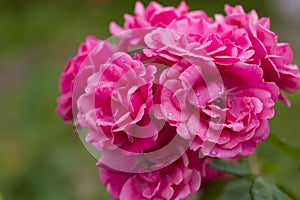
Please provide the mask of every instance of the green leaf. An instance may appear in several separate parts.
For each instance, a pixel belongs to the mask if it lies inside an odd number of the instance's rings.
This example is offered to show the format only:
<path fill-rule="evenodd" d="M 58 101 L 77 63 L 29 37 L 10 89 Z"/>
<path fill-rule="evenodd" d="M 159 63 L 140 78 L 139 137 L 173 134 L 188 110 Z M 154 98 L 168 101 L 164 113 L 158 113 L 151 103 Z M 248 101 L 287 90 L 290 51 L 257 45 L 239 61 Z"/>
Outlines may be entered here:
<path fill-rule="evenodd" d="M 210 199 L 214 200 L 216 199 L 220 199 L 220 195 L 224 189 L 228 184 L 232 182 L 232 180 L 228 179 L 220 179 L 216 181 L 209 182 L 209 184 L 205 185 L 202 191 L 201 192 L 201 200 L 206 200 Z M 199 198 L 197 199 L 199 200 Z"/>
<path fill-rule="evenodd" d="M 221 195 L 220 200 L 249 200 L 251 199 L 250 192 L 251 184 L 250 180 L 240 179 L 238 179 L 226 185 Z"/>
<path fill-rule="evenodd" d="M 257 177 L 254 181 L 251 187 L 251 198 L 254 200 L 273 200 L 272 194 L 272 190 L 271 186 L 260 177 Z"/>
<path fill-rule="evenodd" d="M 215 159 L 214 161 L 208 164 L 208 166 L 218 171 L 222 172 L 226 172 L 234 175 L 241 176 L 248 176 L 253 175 L 253 174 L 248 167 L 242 164 L 235 162 L 227 161 L 219 159 Z"/>
<path fill-rule="evenodd" d="M 289 196 L 282 191 L 274 184 L 272 185 L 273 199 L 274 200 L 292 200 Z"/>
<path fill-rule="evenodd" d="M 192 196 L 189 197 L 189 200 L 198 200 L 199 198 L 197 193 L 196 195 Z"/>
<path fill-rule="evenodd" d="M 298 147 L 292 146 L 294 145 L 288 144 L 288 143 L 285 139 L 281 138 L 278 136 L 274 134 L 270 134 L 267 140 L 266 141 L 276 148 L 281 151 L 285 154 L 289 156 L 295 160 L 300 160 L 300 148 Z"/>

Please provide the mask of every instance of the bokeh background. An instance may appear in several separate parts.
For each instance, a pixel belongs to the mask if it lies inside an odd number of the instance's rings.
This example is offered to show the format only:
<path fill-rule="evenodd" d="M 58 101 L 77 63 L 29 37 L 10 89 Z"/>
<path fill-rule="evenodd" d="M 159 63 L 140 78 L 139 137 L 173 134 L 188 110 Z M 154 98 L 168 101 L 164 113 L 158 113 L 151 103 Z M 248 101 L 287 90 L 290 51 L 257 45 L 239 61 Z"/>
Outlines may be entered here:
<path fill-rule="evenodd" d="M 0 200 L 101 200 L 110 199 L 100 181 L 95 159 L 86 151 L 80 140 L 74 133 L 72 125 L 65 125 L 60 118 L 54 111 L 58 95 L 58 78 L 67 60 L 76 53 L 79 45 L 87 35 L 94 35 L 99 38 L 104 39 L 110 36 L 108 29 L 109 24 L 112 20 L 123 24 L 123 13 L 133 13 L 135 1 L 121 0 L 43 0 L 0 0 L 0 113 Z M 256 9 L 261 16 L 271 16 L 272 28 L 279 36 L 279 40 L 289 42 L 294 50 L 294 63 L 300 64 L 300 0 L 239 0 L 234 1 L 214 0 L 207 1 L 201 0 L 186 0 L 191 10 L 204 9 L 211 17 L 215 13 L 223 13 L 223 7 L 225 3 L 233 4 L 242 4 L 246 11 Z M 267 179 L 279 183 L 299 200 L 300 177 L 299 162 L 288 157 L 268 143 L 259 144 L 258 153 L 258 158 L 261 169 Z M 280 135 L 295 146 L 300 146 L 299 120 L 300 108 L 300 92 L 289 96 L 292 102 L 292 107 L 288 108 L 279 101 L 276 107 L 276 116 L 271 121 L 271 130 L 272 134 Z M 165 5 L 178 5 L 179 1 L 169 0 L 167 1 L 157 1 Z M 147 4 L 150 1 L 141 1 Z"/>

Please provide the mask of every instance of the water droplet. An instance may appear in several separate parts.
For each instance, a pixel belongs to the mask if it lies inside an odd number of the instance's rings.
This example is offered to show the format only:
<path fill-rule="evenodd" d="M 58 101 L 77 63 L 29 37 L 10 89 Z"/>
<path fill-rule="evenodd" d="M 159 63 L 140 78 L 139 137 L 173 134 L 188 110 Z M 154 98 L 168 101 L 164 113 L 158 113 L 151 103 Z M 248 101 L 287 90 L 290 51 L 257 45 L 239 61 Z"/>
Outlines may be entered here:
<path fill-rule="evenodd" d="M 99 119 L 96 120 L 96 124 L 97 126 L 101 125 L 101 120 Z"/>
<path fill-rule="evenodd" d="M 172 116 L 172 113 L 168 113 L 168 116 Z"/>
<path fill-rule="evenodd" d="M 197 92 L 196 95 L 198 97 L 200 97 L 201 94 L 199 93 L 201 92 Z"/>
<path fill-rule="evenodd" d="M 211 154 L 215 156 L 217 153 L 214 149 L 213 151 L 212 149 Z"/>
<path fill-rule="evenodd" d="M 225 136 L 221 136 L 220 139 L 222 140 L 226 140 L 230 139 L 230 137 L 226 135 Z"/>

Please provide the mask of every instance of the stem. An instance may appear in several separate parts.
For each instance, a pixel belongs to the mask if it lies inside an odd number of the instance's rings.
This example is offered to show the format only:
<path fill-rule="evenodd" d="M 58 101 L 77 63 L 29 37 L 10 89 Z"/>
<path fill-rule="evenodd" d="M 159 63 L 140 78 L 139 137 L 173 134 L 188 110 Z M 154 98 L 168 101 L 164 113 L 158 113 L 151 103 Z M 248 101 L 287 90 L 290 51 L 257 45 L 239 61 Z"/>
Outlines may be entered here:
<path fill-rule="evenodd" d="M 248 156 L 248 165 L 250 169 L 253 173 L 258 174 L 260 173 L 260 168 L 258 162 L 257 156 L 255 152 L 253 155 Z"/>

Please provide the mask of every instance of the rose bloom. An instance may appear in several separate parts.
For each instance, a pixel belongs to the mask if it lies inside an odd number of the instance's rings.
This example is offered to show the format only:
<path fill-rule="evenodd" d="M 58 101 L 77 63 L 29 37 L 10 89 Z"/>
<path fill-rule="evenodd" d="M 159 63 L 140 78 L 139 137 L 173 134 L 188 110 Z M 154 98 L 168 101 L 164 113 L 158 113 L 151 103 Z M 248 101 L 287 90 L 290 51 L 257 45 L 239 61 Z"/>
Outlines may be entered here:
<path fill-rule="evenodd" d="M 289 105 L 289 100 L 279 91 L 294 92 L 300 88 L 300 76 L 298 66 L 292 64 L 292 51 L 288 44 L 278 42 L 277 35 L 270 30 L 270 22 L 268 18 L 259 18 L 255 10 L 246 14 L 241 6 L 232 7 L 225 5 L 226 16 L 218 14 L 213 19 L 208 17 L 203 10 L 188 12 L 188 8 L 183 1 L 178 7 L 165 7 L 153 1 L 146 8 L 137 1 L 134 16 L 125 14 L 125 22 L 123 28 L 112 22 L 109 29 L 114 36 L 121 39 L 117 47 L 89 36 L 80 47 L 77 55 L 70 59 L 60 78 L 60 94 L 56 111 L 68 123 L 76 116 L 75 125 L 87 129 L 86 141 L 92 144 L 103 155 L 98 161 L 101 178 L 111 196 L 117 199 L 185 199 L 199 190 L 202 176 L 205 183 L 223 176 L 206 167 L 207 157 L 231 159 L 252 154 L 259 143 L 267 138 L 269 134 L 268 120 L 274 116 L 274 105 L 279 98 Z M 152 164 L 148 171 L 135 171 L 135 161 L 133 155 L 141 155 L 146 166 Z M 164 151 L 159 151 L 176 139 L 178 145 Z M 131 55 L 125 52 L 132 51 L 132 47 L 141 52 Z M 182 149 L 181 141 L 188 144 L 187 149 Z M 120 166 L 123 171 L 112 166 Z M 160 154 L 147 154 L 158 151 Z"/>
<path fill-rule="evenodd" d="M 143 37 L 148 33 L 155 28 L 165 28 L 169 29 L 175 26 L 174 23 L 178 20 L 188 19 L 187 20 L 206 17 L 205 18 L 209 19 L 205 13 L 201 11 L 188 12 L 188 7 L 184 1 L 180 3 L 177 8 L 173 7 L 165 7 L 154 1 L 150 2 L 146 9 L 141 2 L 137 1 L 135 5 L 135 16 L 127 14 L 124 15 L 125 22 L 123 27 L 121 27 L 114 22 L 110 23 L 110 32 L 115 36 L 121 38 L 121 43 L 124 51 L 129 46 L 143 46 L 144 44 Z"/>
<path fill-rule="evenodd" d="M 78 114 L 78 122 L 81 127 L 89 129 L 89 133 L 86 139 L 93 144 L 96 148 L 100 150 L 113 148 L 112 144 L 127 151 L 140 153 L 153 148 L 156 148 L 160 139 L 159 134 L 170 132 L 174 135 L 176 131 L 167 124 L 160 126 L 158 120 L 151 118 L 151 113 L 150 109 L 157 101 L 153 91 L 155 87 L 153 84 L 156 71 L 156 67 L 152 65 L 145 66 L 140 60 L 137 54 L 133 59 L 129 54 L 118 52 L 113 55 L 107 63 L 100 65 L 99 72 L 95 73 L 88 79 L 88 83 L 84 93 L 79 98 L 77 103 L 79 111 Z M 159 92 L 155 92 L 156 96 L 159 95 Z"/>
<path fill-rule="evenodd" d="M 266 139 L 269 133 L 268 119 L 274 117 L 274 106 L 279 94 L 278 87 L 273 83 L 265 82 L 262 77 L 263 73 L 262 70 L 254 65 L 238 63 L 220 70 L 221 82 L 216 78 L 219 74 L 215 74 L 214 65 L 210 62 L 205 61 L 191 64 L 185 60 L 177 63 L 163 73 L 160 78 L 161 83 L 163 86 L 161 93 L 162 100 L 160 106 L 156 111 L 172 125 L 177 127 L 178 134 L 187 139 L 194 139 L 194 143 L 190 146 L 194 151 L 199 150 L 204 155 L 222 158 L 230 158 L 242 155 L 243 156 L 252 154 L 257 146 L 257 143 Z"/>
<path fill-rule="evenodd" d="M 275 82 L 277 86 L 287 92 L 293 92 L 297 91 L 300 87 L 300 78 L 299 69 L 297 65 L 291 64 L 293 54 L 289 44 L 285 43 L 278 43 L 278 36 L 274 32 L 270 30 L 270 18 L 259 18 L 257 14 L 253 9 L 250 13 L 245 13 L 242 6 L 231 7 L 226 4 L 225 9 L 227 15 L 225 17 L 220 15 L 216 15 L 216 23 L 225 30 L 228 29 L 238 30 L 242 29 L 247 31 L 250 41 L 251 39 L 252 47 L 255 51 L 254 60 L 253 62 L 263 69 L 264 73 L 263 76 L 266 81 L 271 82 Z M 281 93 L 280 98 L 283 100 L 289 105 L 289 102 Z"/>
<path fill-rule="evenodd" d="M 263 76 L 265 81 L 276 83 L 278 87 L 287 92 L 296 92 L 300 87 L 300 77 L 298 65 L 291 64 L 293 55 L 289 44 L 285 43 L 278 43 L 278 38 L 276 34 L 270 30 L 270 22 L 269 18 L 259 18 L 257 14 L 254 10 L 248 13 L 243 10 L 242 6 L 231 7 L 225 4 L 226 17 L 217 13 L 214 20 L 208 17 L 203 10 L 188 12 L 188 8 L 183 2 L 177 8 L 171 7 L 164 7 L 152 1 L 146 9 L 140 2 L 136 2 L 135 16 L 125 15 L 125 23 L 123 29 L 114 23 L 111 24 L 111 32 L 115 35 L 119 35 L 127 45 L 134 45 L 141 44 L 145 45 L 144 40 L 146 34 L 159 27 L 174 30 L 190 38 L 199 43 L 201 48 L 205 50 L 209 56 L 214 59 L 215 64 L 222 66 L 227 66 L 239 62 L 244 62 L 250 64 L 254 64 L 263 69 Z M 152 54 L 152 58 L 159 54 L 159 56 L 164 53 L 156 51 L 159 49 L 154 49 L 150 48 L 144 51 L 148 57 Z M 279 98 L 289 105 L 291 104 L 284 95 L 280 94 Z M 132 30 L 125 38 L 119 33 Z M 161 18 L 169 12 L 168 18 Z M 137 28 L 146 28 L 148 29 L 135 30 Z"/>
<path fill-rule="evenodd" d="M 63 72 L 60 77 L 60 85 L 59 83 L 60 91 L 60 96 L 57 100 L 58 105 L 55 111 L 62 117 L 65 122 L 69 122 L 73 119 L 72 104 L 73 90 L 76 79 L 79 72 L 85 67 L 90 65 L 89 60 L 86 59 L 94 54 L 93 50 L 97 50 L 98 56 L 100 52 L 104 55 L 111 54 L 112 50 L 104 41 L 98 40 L 92 36 L 88 36 L 85 42 L 81 44 L 76 55 L 69 60 Z M 94 61 L 100 63 L 106 61 L 105 57 L 99 57 Z"/>
<path fill-rule="evenodd" d="M 168 26 L 173 21 L 182 17 L 188 12 L 188 8 L 185 2 L 181 2 L 178 8 L 172 7 L 164 7 L 158 3 L 153 1 L 149 3 L 148 7 L 146 9 L 144 6 L 141 2 L 137 1 L 135 5 L 135 16 L 130 16 L 132 15 L 126 14 L 124 16 L 125 20 L 124 29 L 119 26 L 114 22 L 113 21 L 110 25 L 110 30 L 113 35 L 116 35 L 123 31 L 131 29 L 145 28 L 148 27 L 162 27 L 164 28 Z"/>
<path fill-rule="evenodd" d="M 200 159 L 195 152 L 187 151 L 182 157 L 168 166 L 158 171 L 142 173 L 126 173 L 102 167 L 100 163 L 100 176 L 102 181 L 107 187 L 107 191 L 113 198 L 122 200 L 133 199 L 152 199 L 181 200 L 187 200 L 190 195 L 195 194 L 199 190 L 201 183 L 201 173 L 205 173 L 204 168 L 205 158 Z"/>

